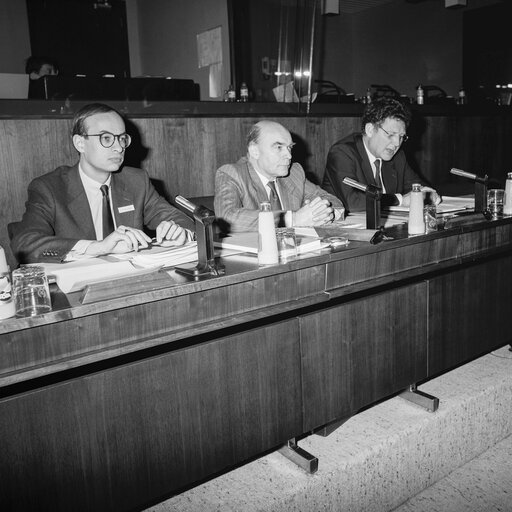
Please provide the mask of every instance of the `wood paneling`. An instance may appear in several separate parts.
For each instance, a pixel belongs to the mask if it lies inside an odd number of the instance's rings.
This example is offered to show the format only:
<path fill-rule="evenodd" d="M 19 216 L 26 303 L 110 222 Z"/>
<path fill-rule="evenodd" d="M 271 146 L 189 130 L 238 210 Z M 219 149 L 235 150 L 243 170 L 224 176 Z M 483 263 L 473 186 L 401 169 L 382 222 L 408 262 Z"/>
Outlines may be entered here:
<path fill-rule="evenodd" d="M 81 307 L 81 312 L 73 317 L 60 310 L 46 315 L 46 321 L 37 328 L 29 328 L 5 333 L 0 344 L 0 383 L 4 385 L 41 376 L 44 369 L 53 371 L 71 368 L 104 359 L 108 353 L 110 357 L 200 334 L 246 321 L 266 318 L 271 311 L 275 314 L 281 313 L 292 307 L 296 307 L 305 298 L 311 298 L 312 302 L 320 302 L 328 297 L 324 294 L 325 272 L 323 264 L 291 272 L 284 272 L 266 279 L 256 277 L 240 283 L 233 282 L 199 292 L 178 294 L 175 288 L 155 292 L 151 300 L 130 305 L 129 300 L 120 299 L 117 310 L 103 309 L 103 302 Z M 34 326 L 29 318 L 20 320 L 28 326 Z"/>
<path fill-rule="evenodd" d="M 507 256 L 452 272 L 448 275 L 434 278 L 429 281 L 429 375 L 444 371 L 512 341 L 512 334 L 510 328 L 510 320 L 512 309 L 512 259 Z"/>
<path fill-rule="evenodd" d="M 300 357 L 296 319 L 144 360 L 73 380 L 0 402 L 0 437 L 3 447 L 0 462 L 0 502 L 3 510 L 18 511 L 34 510 L 73 511 L 131 510 L 157 497 L 279 445 L 302 432 L 300 386 Z"/>
<path fill-rule="evenodd" d="M 178 194 L 190 197 L 213 195 L 215 170 L 223 164 L 234 162 L 245 154 L 245 138 L 250 126 L 261 117 L 133 117 L 128 120 L 127 128 L 134 140 L 126 155 L 126 164 L 145 167 L 161 193 L 169 199 Z M 414 167 L 420 171 L 426 179 L 443 190 L 443 184 L 468 184 L 448 174 L 451 167 L 459 167 L 476 173 L 485 172 L 494 179 L 503 181 L 507 170 L 508 142 L 512 137 L 512 116 L 504 113 L 490 116 L 421 116 L 411 132 L 411 138 L 404 147 Z M 23 213 L 28 183 L 35 177 L 50 171 L 62 164 L 71 165 L 77 161 L 77 154 L 72 145 L 70 136 L 71 122 L 70 118 L 54 119 L 33 119 L 0 119 L 0 178 L 4 184 L 0 190 L 0 244 L 5 248 L 11 265 L 15 265 L 9 246 L 6 228 L 7 223 L 19 220 Z M 349 133 L 360 130 L 360 116 L 319 116 L 285 116 L 273 118 L 290 129 L 297 144 L 294 150 L 294 159 L 303 165 L 310 179 L 321 184 L 328 150 L 334 142 Z"/>
<path fill-rule="evenodd" d="M 427 329 L 426 317 L 427 307 L 427 283 L 419 283 L 330 308 L 320 312 L 301 317 L 300 324 L 304 405 L 304 431 L 308 431 L 332 421 L 342 419 L 354 414 L 363 407 L 427 377 Z"/>

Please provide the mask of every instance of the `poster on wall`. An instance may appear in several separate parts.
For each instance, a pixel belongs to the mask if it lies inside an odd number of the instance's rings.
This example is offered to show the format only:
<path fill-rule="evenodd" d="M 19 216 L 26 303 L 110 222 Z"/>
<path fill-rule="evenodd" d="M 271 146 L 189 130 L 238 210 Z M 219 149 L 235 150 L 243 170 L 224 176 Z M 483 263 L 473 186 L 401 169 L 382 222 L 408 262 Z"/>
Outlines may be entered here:
<path fill-rule="evenodd" d="M 209 97 L 214 98 L 219 98 L 222 94 L 222 63 L 223 59 L 222 52 L 222 43 L 221 26 L 197 34 L 198 64 L 198 68 L 209 67 Z"/>

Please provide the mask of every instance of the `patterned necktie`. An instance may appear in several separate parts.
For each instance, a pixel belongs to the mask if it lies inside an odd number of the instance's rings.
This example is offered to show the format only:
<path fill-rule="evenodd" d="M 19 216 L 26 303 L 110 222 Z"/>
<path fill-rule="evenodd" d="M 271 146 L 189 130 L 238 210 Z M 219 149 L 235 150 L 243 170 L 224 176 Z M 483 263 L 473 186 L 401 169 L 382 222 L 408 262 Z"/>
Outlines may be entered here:
<path fill-rule="evenodd" d="M 102 239 L 105 239 L 108 235 L 114 231 L 114 224 L 111 210 L 110 206 L 109 193 L 109 187 L 106 185 L 102 185 L 100 188 L 103 196 L 102 203 L 102 228 L 103 230 L 102 235 L 103 235 Z"/>
<path fill-rule="evenodd" d="M 282 207 L 281 202 L 277 193 L 276 187 L 274 181 L 270 181 L 269 180 L 268 185 L 270 189 L 270 196 L 271 210 L 274 211 L 282 211 Z"/>
<path fill-rule="evenodd" d="M 376 159 L 374 163 L 375 165 L 376 172 L 375 174 L 375 178 L 376 186 L 382 189 L 381 175 L 380 170 L 381 163 L 380 159 Z"/>

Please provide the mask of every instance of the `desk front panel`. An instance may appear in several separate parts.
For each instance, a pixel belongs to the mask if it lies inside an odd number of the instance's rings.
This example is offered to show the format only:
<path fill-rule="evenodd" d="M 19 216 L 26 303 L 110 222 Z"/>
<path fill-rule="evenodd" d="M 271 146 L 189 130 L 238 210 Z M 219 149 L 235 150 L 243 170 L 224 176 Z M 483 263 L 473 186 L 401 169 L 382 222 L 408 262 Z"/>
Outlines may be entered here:
<path fill-rule="evenodd" d="M 220 338 L 197 339 L 195 345 L 157 355 L 126 364 L 113 360 L 110 368 L 42 387 L 0 400 L 0 437 L 3 446 L 0 461 L 0 500 L 3 510 L 37 510 L 70 511 L 130 510 L 277 446 L 302 433 L 302 414 L 298 320 L 290 320 Z"/>
<path fill-rule="evenodd" d="M 333 421 L 346 418 L 354 414 L 360 409 L 427 377 L 427 283 L 421 282 L 416 284 L 353 300 L 300 318 L 304 412 L 304 432 L 309 431 Z"/>
<path fill-rule="evenodd" d="M 433 376 L 486 353 L 496 348 L 512 342 L 512 331 L 510 327 L 512 316 L 512 257 L 508 255 L 491 258 L 484 262 L 471 264 L 448 273 L 429 280 L 429 375 Z"/>

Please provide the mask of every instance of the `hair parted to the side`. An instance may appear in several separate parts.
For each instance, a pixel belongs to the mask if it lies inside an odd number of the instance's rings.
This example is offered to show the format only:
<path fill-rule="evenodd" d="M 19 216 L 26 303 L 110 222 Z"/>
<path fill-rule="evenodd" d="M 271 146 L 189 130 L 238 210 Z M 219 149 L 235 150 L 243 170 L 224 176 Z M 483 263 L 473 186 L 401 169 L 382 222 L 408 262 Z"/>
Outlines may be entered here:
<path fill-rule="evenodd" d="M 84 106 L 78 111 L 76 113 L 73 120 L 72 132 L 72 136 L 77 135 L 85 136 L 87 132 L 87 128 L 85 124 L 86 119 L 94 115 L 99 114 L 113 112 L 117 114 L 121 117 L 123 117 L 117 110 L 110 106 L 102 103 L 93 103 Z"/>

